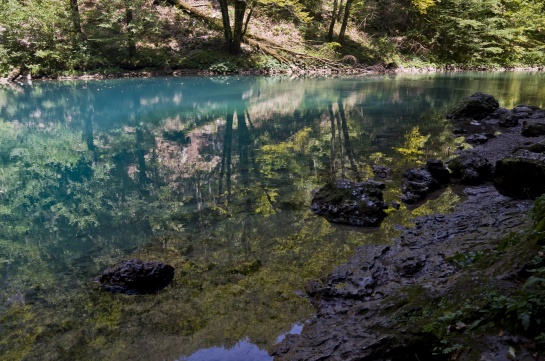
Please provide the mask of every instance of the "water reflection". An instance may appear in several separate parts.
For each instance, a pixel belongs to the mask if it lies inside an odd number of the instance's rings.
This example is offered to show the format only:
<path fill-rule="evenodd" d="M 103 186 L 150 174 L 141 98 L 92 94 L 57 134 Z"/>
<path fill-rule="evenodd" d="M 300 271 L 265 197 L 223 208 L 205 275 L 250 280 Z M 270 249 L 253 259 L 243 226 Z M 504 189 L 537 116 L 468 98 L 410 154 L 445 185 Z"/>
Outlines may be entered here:
<path fill-rule="evenodd" d="M 399 173 L 428 157 L 446 157 L 451 146 L 451 132 L 443 114 L 453 103 L 477 90 L 494 93 L 505 106 L 524 102 L 543 106 L 543 74 L 476 74 L 301 79 L 250 77 L 129 79 L 81 82 L 36 82 L 16 88 L 0 86 L 0 297 L 0 327 L 3 331 L 0 346 L 12 359 L 45 359 L 161 360 L 188 357 L 233 357 L 249 351 L 255 360 L 274 344 L 281 333 L 311 316 L 312 308 L 300 294 L 307 279 L 318 279 L 348 257 L 354 248 L 366 242 L 387 242 L 396 234 L 394 224 L 405 223 L 410 215 L 449 210 L 458 198 L 449 191 L 417 210 L 392 211 L 378 231 L 364 231 L 331 224 L 307 211 L 313 189 L 331 178 L 365 179 L 373 176 L 370 165 L 379 164 L 392 168 L 394 176 L 385 193 L 386 201 L 399 199 Z M 90 280 L 111 264 L 128 257 L 162 261 L 177 267 L 174 283 L 158 295 L 135 297 L 107 294 L 91 287 Z"/>
<path fill-rule="evenodd" d="M 267 352 L 258 348 L 258 347 L 247 340 L 244 340 L 239 342 L 234 346 L 230 348 L 222 347 L 215 347 L 198 351 L 188 357 L 183 357 L 177 360 L 179 361 L 272 361 L 273 357 L 269 356 Z"/>

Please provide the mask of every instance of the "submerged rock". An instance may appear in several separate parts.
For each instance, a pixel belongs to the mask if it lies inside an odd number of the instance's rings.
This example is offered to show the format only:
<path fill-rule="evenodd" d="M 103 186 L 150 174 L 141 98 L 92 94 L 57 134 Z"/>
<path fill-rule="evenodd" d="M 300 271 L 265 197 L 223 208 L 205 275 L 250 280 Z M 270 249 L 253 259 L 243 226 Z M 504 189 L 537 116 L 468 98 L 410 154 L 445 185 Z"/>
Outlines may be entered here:
<path fill-rule="evenodd" d="M 117 293 L 122 293 L 131 295 L 148 294 L 155 293 L 164 288 L 171 282 L 174 276 L 174 267 L 160 262 L 147 262 L 137 259 L 132 259 L 123 261 L 105 271 L 103 274 L 95 279 L 96 282 L 100 283 L 102 288 L 107 291 Z"/>
<path fill-rule="evenodd" d="M 497 161 L 494 176 L 494 184 L 500 193 L 513 198 L 522 199 L 535 199 L 545 192 L 545 154 L 532 152 L 527 150 L 518 150 L 514 156 Z"/>
<path fill-rule="evenodd" d="M 452 172 L 452 177 L 460 179 L 461 183 L 469 185 L 477 185 L 490 179 L 493 171 L 493 165 L 484 157 L 475 151 L 471 150 L 463 152 L 456 158 L 448 162 L 448 167 Z"/>
<path fill-rule="evenodd" d="M 383 200 L 383 195 L 382 191 L 385 187 L 385 184 L 373 181 L 369 181 L 358 183 L 344 179 L 328 183 L 323 187 L 315 192 L 310 209 L 315 213 L 324 217 L 332 222 L 346 224 L 356 226 L 378 226 L 387 214 L 383 211 L 389 207 Z"/>
<path fill-rule="evenodd" d="M 470 96 L 465 98 L 458 104 L 447 114 L 447 118 L 455 120 L 470 119 L 481 120 L 485 118 L 493 112 L 499 107 L 499 102 L 491 95 L 478 92 Z"/>
<path fill-rule="evenodd" d="M 391 169 L 385 166 L 377 165 L 373 165 L 372 168 L 373 174 L 377 177 L 382 179 L 386 179 L 390 177 L 391 173 Z"/>

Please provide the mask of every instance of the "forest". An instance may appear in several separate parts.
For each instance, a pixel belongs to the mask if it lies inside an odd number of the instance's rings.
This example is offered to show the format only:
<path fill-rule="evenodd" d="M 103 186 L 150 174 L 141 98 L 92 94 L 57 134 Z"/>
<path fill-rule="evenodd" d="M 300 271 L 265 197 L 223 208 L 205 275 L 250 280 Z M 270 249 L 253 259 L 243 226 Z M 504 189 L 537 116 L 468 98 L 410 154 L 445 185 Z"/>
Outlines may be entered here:
<path fill-rule="evenodd" d="M 211 73 L 234 73 L 242 71 L 269 72 L 284 72 L 291 69 L 327 69 L 334 71 L 372 66 L 387 70 L 399 67 L 468 68 L 484 68 L 541 67 L 545 62 L 545 2 L 524 0 L 280 0 L 213 1 L 197 0 L 70 0 L 3 0 L 0 4 L 0 76 L 9 81 L 21 75 L 35 77 L 71 76 L 85 74 L 112 74 L 129 71 L 199 71 Z"/>

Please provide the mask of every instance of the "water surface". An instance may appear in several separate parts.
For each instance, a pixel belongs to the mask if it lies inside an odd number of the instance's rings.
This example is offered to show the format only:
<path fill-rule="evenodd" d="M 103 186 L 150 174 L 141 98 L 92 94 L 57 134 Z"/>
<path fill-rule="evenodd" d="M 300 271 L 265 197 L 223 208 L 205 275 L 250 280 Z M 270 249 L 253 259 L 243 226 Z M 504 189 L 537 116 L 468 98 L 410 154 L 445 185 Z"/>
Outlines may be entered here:
<path fill-rule="evenodd" d="M 405 168 L 421 165 L 427 157 L 446 159 L 454 150 L 451 126 L 442 115 L 462 98 L 476 91 L 492 93 L 506 108 L 522 103 L 545 107 L 544 73 L 460 73 L 452 74 L 313 78 L 265 77 L 197 77 L 58 82 L 39 82 L 0 88 L 0 352 L 6 360 L 270 360 L 267 351 L 287 332 L 300 332 L 301 324 L 313 314 L 303 292 L 305 280 L 321 278 L 349 257 L 358 244 L 387 242 L 398 233 L 394 224 L 407 224 L 412 216 L 451 209 L 459 198 L 450 191 L 414 210 L 393 210 L 377 231 L 333 225 L 308 211 L 312 190 L 332 178 L 372 179 L 371 164 L 382 164 L 394 171 L 385 193 L 386 201 L 399 200 L 399 177 Z M 91 280 L 119 260 L 135 257 L 166 262 L 177 268 L 174 283 L 157 295 L 128 296 L 103 292 Z"/>

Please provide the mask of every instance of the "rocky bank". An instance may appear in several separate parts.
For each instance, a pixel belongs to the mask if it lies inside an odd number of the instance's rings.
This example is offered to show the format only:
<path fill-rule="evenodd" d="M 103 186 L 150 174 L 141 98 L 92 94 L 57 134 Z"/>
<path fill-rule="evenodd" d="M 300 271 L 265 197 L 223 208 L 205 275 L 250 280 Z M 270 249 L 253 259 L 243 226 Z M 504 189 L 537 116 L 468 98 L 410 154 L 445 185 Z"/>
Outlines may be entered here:
<path fill-rule="evenodd" d="M 527 122 L 540 123 L 545 120 L 545 111 L 520 105 L 513 110 L 501 109 L 495 100 L 481 94 L 476 101 L 488 108 L 483 111 L 469 99 L 471 109 L 459 107 L 449 114 L 457 131 L 470 140 L 482 134 L 483 141 L 474 142 L 472 150 L 462 150 L 458 155 L 464 164 L 460 166 L 469 176 L 451 171 L 457 183 L 450 186 L 465 197 L 452 214 L 438 214 L 414 219 L 414 228 L 404 228 L 401 235 L 390 244 L 361 246 L 347 263 L 337 268 L 324 280 L 308 282 L 306 293 L 316 310 L 315 316 L 307 322 L 300 335 L 289 335 L 271 351 L 277 361 L 359 360 L 537 360 L 541 356 L 530 341 L 521 336 L 508 333 L 489 318 L 481 315 L 492 292 L 507 292 L 523 283 L 529 256 L 527 247 L 505 247 L 508 241 L 531 224 L 528 213 L 532 205 L 532 199 L 515 199 L 510 192 L 498 191 L 504 189 L 494 172 L 494 166 L 506 158 L 517 158 L 530 147 L 536 150 L 544 139 L 545 134 L 530 137 L 523 135 Z M 533 152 L 540 168 L 545 164 L 539 152 Z M 486 164 L 482 175 L 476 167 Z M 540 194 L 531 194 L 522 198 L 535 198 Z"/>

